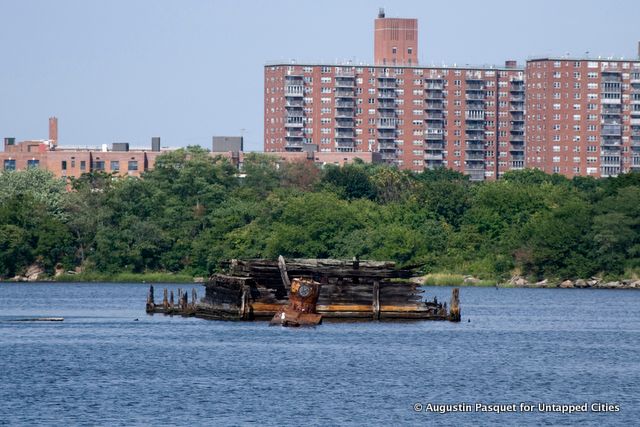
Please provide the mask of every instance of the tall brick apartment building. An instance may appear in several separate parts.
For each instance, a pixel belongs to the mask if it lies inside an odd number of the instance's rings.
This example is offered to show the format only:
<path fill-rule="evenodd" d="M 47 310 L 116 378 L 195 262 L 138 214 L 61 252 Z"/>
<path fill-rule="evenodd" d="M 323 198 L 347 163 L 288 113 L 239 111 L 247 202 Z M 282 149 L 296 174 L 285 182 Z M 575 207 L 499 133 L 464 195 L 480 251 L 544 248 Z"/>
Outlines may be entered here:
<path fill-rule="evenodd" d="M 525 95 L 524 70 L 513 61 L 507 61 L 504 67 L 422 67 L 417 63 L 418 42 L 417 19 L 386 18 L 382 10 L 375 22 L 374 65 L 272 64 L 265 66 L 264 126 L 264 151 L 379 152 L 384 160 L 405 169 L 421 171 L 425 168 L 447 167 L 465 173 L 473 180 L 494 179 L 506 171 L 524 168 Z"/>
<path fill-rule="evenodd" d="M 418 64 L 418 32 L 416 19 L 386 18 L 382 11 L 375 21 L 374 65 L 287 64 L 281 63 L 265 65 L 264 130 L 264 151 L 379 152 L 385 161 L 415 171 L 443 166 L 468 174 L 472 180 L 495 179 L 506 171 L 528 167 L 569 176 L 605 177 L 640 169 L 640 60 L 545 58 L 528 60 L 526 70 L 507 60 L 504 67 L 423 67 Z"/>
<path fill-rule="evenodd" d="M 581 176 L 608 177 L 631 171 L 640 171 L 640 61 L 573 58 L 541 58 L 528 61 L 526 68 L 527 117 L 526 142 L 526 167 L 538 168 L 549 173 L 560 173 L 567 176 Z"/>

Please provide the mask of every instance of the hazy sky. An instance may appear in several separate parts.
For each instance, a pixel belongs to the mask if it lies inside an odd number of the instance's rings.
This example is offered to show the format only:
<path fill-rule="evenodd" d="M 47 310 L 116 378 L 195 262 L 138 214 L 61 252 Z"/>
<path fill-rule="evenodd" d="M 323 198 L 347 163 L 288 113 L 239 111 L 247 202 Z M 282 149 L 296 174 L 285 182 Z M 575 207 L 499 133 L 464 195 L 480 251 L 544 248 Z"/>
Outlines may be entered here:
<path fill-rule="evenodd" d="M 521 63 L 531 55 L 577 55 L 635 57 L 640 36 L 640 1 L 532 0 L 527 2 L 489 0 L 475 1 L 332 1 L 291 1 L 119 0 L 99 1 L 77 0 L 0 0 L 0 136 L 15 136 L 18 140 L 47 138 L 48 116 L 58 116 L 60 145 L 68 146 L 96 146 L 121 141 L 137 146 L 149 146 L 151 136 L 162 136 L 162 146 L 204 145 L 209 148 L 212 135 L 237 135 L 244 132 L 246 149 L 261 150 L 263 133 L 263 65 L 268 61 L 340 61 L 371 62 L 373 54 L 373 21 L 380 5 L 386 8 L 387 17 L 414 17 L 419 19 L 419 57 L 421 64 L 503 64 L 505 59 L 516 59 Z"/>

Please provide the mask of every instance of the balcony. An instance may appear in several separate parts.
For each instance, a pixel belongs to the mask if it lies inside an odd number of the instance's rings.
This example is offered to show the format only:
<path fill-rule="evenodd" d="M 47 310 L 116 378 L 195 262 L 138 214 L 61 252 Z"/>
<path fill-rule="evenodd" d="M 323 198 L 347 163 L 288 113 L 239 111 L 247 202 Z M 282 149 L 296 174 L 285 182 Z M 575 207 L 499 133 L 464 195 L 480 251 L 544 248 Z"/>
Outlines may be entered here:
<path fill-rule="evenodd" d="M 384 100 L 379 100 L 378 102 L 377 109 L 380 110 L 393 110 L 397 107 L 396 106 L 394 101 Z"/>
<path fill-rule="evenodd" d="M 438 142 L 429 141 L 425 143 L 425 149 L 428 150 L 436 151 L 439 150 L 443 150 L 444 146 L 444 141 Z"/>
<path fill-rule="evenodd" d="M 427 91 L 427 93 L 425 95 L 425 99 L 430 100 L 440 100 L 444 99 L 442 92 L 434 91 Z"/>
<path fill-rule="evenodd" d="M 425 110 L 442 110 L 443 108 L 443 102 L 441 101 L 427 101 L 425 104 Z"/>
<path fill-rule="evenodd" d="M 601 109 L 601 114 L 604 115 L 613 115 L 617 116 L 621 114 L 622 110 L 620 104 L 611 104 L 607 105 L 603 105 Z"/>
<path fill-rule="evenodd" d="M 343 110 L 337 109 L 336 108 L 334 117 L 337 119 L 353 119 L 353 111 L 351 110 Z"/>
<path fill-rule="evenodd" d="M 632 116 L 630 120 L 630 124 L 633 125 L 640 125 L 640 118 L 635 118 Z"/>
<path fill-rule="evenodd" d="M 336 120 L 336 128 L 353 128 L 354 126 L 354 121 L 352 118 L 351 120 L 344 118 Z"/>
<path fill-rule="evenodd" d="M 303 87 L 301 86 L 285 86 L 285 97 L 303 97 Z"/>
<path fill-rule="evenodd" d="M 467 122 L 472 121 L 482 121 L 484 124 L 485 118 L 484 111 L 466 111 L 465 115 L 465 119 Z"/>
<path fill-rule="evenodd" d="M 433 161 L 441 161 L 445 158 L 444 157 L 442 153 L 425 153 L 424 159 L 426 160 Z"/>
<path fill-rule="evenodd" d="M 517 170 L 524 169 L 524 161 L 512 161 L 510 162 L 511 168 L 511 170 Z"/>
<path fill-rule="evenodd" d="M 425 119 L 428 120 L 438 121 L 442 121 L 444 120 L 444 116 L 443 113 L 439 112 L 427 112 L 425 115 Z"/>
<path fill-rule="evenodd" d="M 376 124 L 377 128 L 380 129 L 395 129 L 396 125 L 396 119 L 394 118 L 379 118 L 381 119 L 377 119 Z"/>
<path fill-rule="evenodd" d="M 396 150 L 396 146 L 395 142 L 391 141 L 392 142 L 386 141 L 379 141 L 378 144 L 379 151 L 384 151 L 391 150 L 395 151 Z"/>
<path fill-rule="evenodd" d="M 620 136 L 613 136 L 615 137 L 607 136 L 603 136 L 601 139 L 601 146 L 614 146 L 612 147 L 620 146 L 622 141 Z"/>
<path fill-rule="evenodd" d="M 396 96 L 395 89 L 379 89 L 378 92 L 378 99 L 395 99 Z"/>
<path fill-rule="evenodd" d="M 483 91 L 484 89 L 484 81 L 481 79 L 467 79 L 466 82 L 466 91 Z"/>
<path fill-rule="evenodd" d="M 620 73 L 608 72 L 603 72 L 601 76 L 601 81 L 605 83 L 621 83 L 622 79 Z"/>
<path fill-rule="evenodd" d="M 465 98 L 469 101 L 484 101 L 485 99 L 486 98 L 484 93 L 468 93 L 470 94 L 466 94 Z"/>
<path fill-rule="evenodd" d="M 485 145 L 484 141 L 466 141 L 465 148 L 466 151 L 480 151 L 484 152 L 485 150 Z"/>
<path fill-rule="evenodd" d="M 295 121 L 290 121 L 292 122 L 287 121 L 286 123 L 285 121 L 285 128 L 301 128 L 303 127 L 303 123 L 300 121 L 301 122 Z"/>
<path fill-rule="evenodd" d="M 469 131 L 480 131 L 484 132 L 485 131 L 485 127 L 484 123 L 478 123 L 477 121 L 473 121 L 466 124 L 466 130 Z"/>
<path fill-rule="evenodd" d="M 434 122 L 429 122 L 426 127 L 427 131 L 432 130 L 441 130 L 444 128 L 443 123 L 442 121 L 432 121 Z"/>
<path fill-rule="evenodd" d="M 601 129 L 601 135 L 606 136 L 620 136 L 622 133 L 622 126 L 620 125 L 603 125 Z"/>
<path fill-rule="evenodd" d="M 304 104 L 303 100 L 298 98 L 294 99 L 287 99 L 285 103 L 285 107 L 290 108 L 303 108 Z"/>
<path fill-rule="evenodd" d="M 485 159 L 485 154 L 481 152 L 470 152 L 465 154 L 465 161 L 473 162 L 484 161 Z"/>
<path fill-rule="evenodd" d="M 354 91 L 353 89 L 338 87 L 335 91 L 335 97 L 338 98 L 353 98 L 354 96 Z"/>
<path fill-rule="evenodd" d="M 525 96 L 523 95 L 513 95 L 510 97 L 510 101 L 513 102 L 524 102 L 525 100 Z"/>
<path fill-rule="evenodd" d="M 355 70 L 352 68 L 337 68 L 335 72 L 336 78 L 351 78 L 351 79 L 355 78 Z"/>
<path fill-rule="evenodd" d="M 287 140 L 291 139 L 292 140 L 296 139 L 300 139 L 304 137 L 304 132 L 303 134 L 302 130 L 297 130 L 293 129 L 295 130 L 290 130 L 285 133 L 285 138 L 286 136 Z"/>
<path fill-rule="evenodd" d="M 465 170 L 465 175 L 469 176 L 469 180 L 473 182 L 477 182 L 484 181 L 484 167 L 483 169 L 475 170 Z"/>
<path fill-rule="evenodd" d="M 513 80 L 511 81 L 510 92 L 513 93 L 517 93 L 524 92 L 525 90 L 525 86 L 524 81 L 520 80 Z"/>
<path fill-rule="evenodd" d="M 339 148 L 353 148 L 354 146 L 354 144 L 352 140 L 351 141 L 347 140 L 336 140 L 336 146 Z"/>
<path fill-rule="evenodd" d="M 353 131 L 344 130 L 340 129 L 336 129 L 335 133 L 335 137 L 337 138 L 346 139 L 350 139 L 354 138 L 355 135 Z"/>
<path fill-rule="evenodd" d="M 515 133 L 523 133 L 525 130 L 525 126 L 518 124 L 512 124 L 510 131 L 510 132 Z"/>
<path fill-rule="evenodd" d="M 396 157 L 395 150 L 393 151 L 385 152 L 381 152 L 380 155 L 383 161 L 387 162 L 388 163 L 392 163 L 395 161 Z"/>
<path fill-rule="evenodd" d="M 395 130 L 392 130 L 378 129 L 378 134 L 377 139 L 394 140 L 395 140 Z"/>
<path fill-rule="evenodd" d="M 301 151 L 303 144 L 301 140 L 299 141 L 287 141 L 285 145 L 285 150 L 288 151 Z"/>
<path fill-rule="evenodd" d="M 621 170 L 622 169 L 618 166 L 601 166 L 601 176 L 604 177 L 614 177 L 619 175 Z"/>
<path fill-rule="evenodd" d="M 337 100 L 335 104 L 336 109 L 337 108 L 344 109 L 352 109 L 356 106 L 355 105 L 354 101 Z"/>
<path fill-rule="evenodd" d="M 438 132 L 428 133 L 424 136 L 425 141 L 426 140 L 433 141 L 433 140 L 438 141 L 442 141 L 444 136 L 443 132 L 441 131 Z"/>
<path fill-rule="evenodd" d="M 286 75 L 285 76 L 285 84 L 302 84 L 303 82 L 304 76 L 301 74 L 288 74 Z"/>
<path fill-rule="evenodd" d="M 621 99 L 619 98 L 601 98 L 601 103 L 602 105 L 619 104 L 617 105 L 621 104 Z"/>
<path fill-rule="evenodd" d="M 355 81 L 352 79 L 348 79 L 336 77 L 335 80 L 335 87 L 338 88 L 354 88 L 355 86 Z"/>
<path fill-rule="evenodd" d="M 485 167 L 484 162 L 484 160 L 479 160 L 477 161 L 468 161 L 470 162 L 465 161 L 465 171 L 484 171 Z"/>
<path fill-rule="evenodd" d="M 620 157 L 601 157 L 600 161 L 600 165 L 603 166 L 616 167 L 620 167 Z"/>
<path fill-rule="evenodd" d="M 379 80 L 378 83 L 377 87 L 380 89 L 395 89 L 397 85 L 396 84 L 395 78 L 391 79 L 393 80 Z"/>
<path fill-rule="evenodd" d="M 476 99 L 468 99 L 467 98 L 466 103 L 467 108 L 471 109 L 480 110 L 484 110 L 485 106 L 485 102 L 484 100 Z"/>
<path fill-rule="evenodd" d="M 428 90 L 442 90 L 444 89 L 444 85 L 442 81 L 426 81 L 428 82 L 424 84 L 424 88 Z"/>

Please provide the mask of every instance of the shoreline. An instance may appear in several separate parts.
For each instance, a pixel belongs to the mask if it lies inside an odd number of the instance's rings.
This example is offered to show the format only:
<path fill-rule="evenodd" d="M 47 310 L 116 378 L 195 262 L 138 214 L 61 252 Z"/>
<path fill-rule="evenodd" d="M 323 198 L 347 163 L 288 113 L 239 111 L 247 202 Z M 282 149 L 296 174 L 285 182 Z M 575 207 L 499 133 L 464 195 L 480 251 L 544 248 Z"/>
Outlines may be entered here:
<path fill-rule="evenodd" d="M 640 279 L 627 279 L 607 280 L 597 277 L 592 277 L 588 279 L 565 280 L 557 279 L 546 279 L 535 282 L 530 281 L 524 277 L 520 276 L 514 276 L 509 281 L 501 282 L 494 280 L 483 280 L 472 276 L 457 274 L 439 274 L 435 273 L 409 279 L 416 283 L 426 286 L 443 286 L 476 287 L 517 288 L 568 289 L 640 289 Z"/>

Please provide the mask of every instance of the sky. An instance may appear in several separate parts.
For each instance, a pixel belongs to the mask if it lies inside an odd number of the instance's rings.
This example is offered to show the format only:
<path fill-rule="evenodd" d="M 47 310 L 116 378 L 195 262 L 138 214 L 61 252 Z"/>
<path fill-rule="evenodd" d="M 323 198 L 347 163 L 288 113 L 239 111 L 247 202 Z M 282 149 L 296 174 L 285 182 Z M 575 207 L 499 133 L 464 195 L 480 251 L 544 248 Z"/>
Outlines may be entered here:
<path fill-rule="evenodd" d="M 373 53 L 373 22 L 380 6 L 385 8 L 387 17 L 417 18 L 419 27 L 419 60 L 422 65 L 504 64 L 505 59 L 515 59 L 522 64 L 528 57 L 569 55 L 636 58 L 639 35 L 640 1 L 564 0 L 403 1 L 327 0 L 237 0 L 231 1 L 179 0 L 0 0 L 0 137 L 11 136 L 19 140 L 48 138 L 48 118 L 55 115 L 59 120 L 59 145 L 90 147 L 126 141 L 134 147 L 150 146 L 151 136 L 161 136 L 163 146 L 201 145 L 210 149 L 212 135 L 244 135 L 246 150 L 263 150 L 263 65 L 272 61 L 372 63 Z"/>

